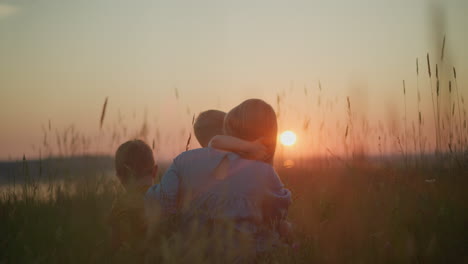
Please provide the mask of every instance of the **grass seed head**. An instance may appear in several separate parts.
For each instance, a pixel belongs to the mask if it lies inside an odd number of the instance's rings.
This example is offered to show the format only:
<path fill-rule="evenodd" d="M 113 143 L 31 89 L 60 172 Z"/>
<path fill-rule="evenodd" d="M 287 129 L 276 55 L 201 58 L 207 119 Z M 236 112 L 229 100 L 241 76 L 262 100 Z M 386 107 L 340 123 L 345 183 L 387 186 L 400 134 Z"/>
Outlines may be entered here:
<path fill-rule="evenodd" d="M 416 72 L 418 76 L 419 74 L 419 67 L 418 58 L 416 58 Z"/>
<path fill-rule="evenodd" d="M 100 129 L 102 129 L 103 124 L 105 117 L 108 100 L 108 97 L 106 97 L 104 102 L 101 114 L 100 121 Z"/>
<path fill-rule="evenodd" d="M 427 53 L 427 64 L 429 77 L 431 77 L 431 73 L 430 60 L 429 53 Z"/>
<path fill-rule="evenodd" d="M 405 80 L 403 80 L 403 91 L 404 95 L 406 95 L 406 91 Z"/>
<path fill-rule="evenodd" d="M 444 57 L 445 44 L 446 40 L 446 35 L 444 34 L 442 46 L 441 55 L 441 61 L 443 61 Z"/>

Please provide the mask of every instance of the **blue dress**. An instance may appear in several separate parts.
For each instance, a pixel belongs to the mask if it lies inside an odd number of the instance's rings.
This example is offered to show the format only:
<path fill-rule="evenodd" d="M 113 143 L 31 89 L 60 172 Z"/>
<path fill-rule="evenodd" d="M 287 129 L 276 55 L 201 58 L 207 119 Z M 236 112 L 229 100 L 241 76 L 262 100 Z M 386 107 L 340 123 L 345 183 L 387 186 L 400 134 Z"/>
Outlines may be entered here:
<path fill-rule="evenodd" d="M 222 151 L 207 147 L 193 150 L 182 153 L 174 159 L 173 163 L 163 176 L 161 182 L 151 187 L 145 196 L 146 210 L 160 210 L 163 216 L 178 215 L 182 218 L 181 225 L 190 221 L 196 220 L 202 226 L 208 226 L 212 223 L 221 220 L 228 220 L 232 222 L 236 231 L 250 237 L 255 245 L 255 251 L 259 252 L 264 251 L 273 239 L 280 240 L 275 225 L 286 218 L 291 199 L 291 192 L 285 188 L 274 169 L 270 164 L 258 161 L 244 159 L 234 153 Z M 230 161 L 226 177 L 220 179 L 214 176 L 214 171 L 225 157 Z"/>

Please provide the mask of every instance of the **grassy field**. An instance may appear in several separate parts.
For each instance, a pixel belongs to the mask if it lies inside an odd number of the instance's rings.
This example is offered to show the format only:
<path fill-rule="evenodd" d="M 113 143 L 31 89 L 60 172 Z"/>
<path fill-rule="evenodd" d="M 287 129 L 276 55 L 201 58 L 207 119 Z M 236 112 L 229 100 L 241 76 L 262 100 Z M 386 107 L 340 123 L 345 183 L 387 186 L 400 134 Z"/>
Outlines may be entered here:
<path fill-rule="evenodd" d="M 305 105 L 310 106 L 303 121 L 303 135 L 312 139 L 312 145 L 303 140 L 301 153 L 295 150 L 293 160 L 278 160 L 275 165 L 280 177 L 293 194 L 293 202 L 289 212 L 289 219 L 295 226 L 295 247 L 282 248 L 260 258 L 259 263 L 468 263 L 468 148 L 466 107 L 463 92 L 459 90 L 455 67 L 444 68 L 431 64 L 428 53 L 426 58 L 416 61 L 416 87 L 407 87 L 404 80 L 401 94 L 404 105 L 403 116 L 396 114 L 387 120 L 389 125 L 372 124 L 354 109 L 356 102 L 349 96 L 337 103 L 323 96 L 320 81 L 314 93 L 304 88 Z M 113 177 L 112 157 L 102 158 L 79 158 L 73 162 L 64 158 L 40 161 L 20 161 L 13 166 L 0 164 L 0 263 L 130 263 L 140 259 L 143 254 L 128 249 L 116 255 L 111 253 L 109 245 L 109 228 L 106 221 L 113 200 L 123 191 Z M 113 150 L 126 139 L 140 138 L 152 143 L 153 152 L 165 147 L 164 142 L 185 149 L 190 147 L 191 134 L 183 128 L 178 138 L 161 138 L 157 124 L 154 137 L 148 132 L 154 130 L 146 121 L 146 114 L 142 125 L 128 130 L 124 120 L 104 126 L 107 103 L 107 97 L 101 112 L 99 136 L 94 142 L 71 126 L 62 131 L 48 123 L 43 130 L 43 142 L 40 149 L 47 156 L 73 156 L 90 153 L 90 146 L 108 146 Z M 183 236 L 170 237 L 166 231 L 157 236 L 158 243 L 150 246 L 155 262 L 176 263 L 219 263 L 223 250 L 211 250 L 209 260 L 200 253 L 214 246 L 202 241 L 186 248 L 180 246 Z M 288 93 L 277 94 L 276 110 L 279 124 L 293 116 L 301 118 L 304 114 L 287 104 Z M 343 120 L 329 120 L 332 105 L 345 114 Z M 322 155 L 322 159 L 308 159 L 301 155 L 312 153 Z M 416 106 L 407 110 L 407 100 Z M 423 108 L 421 103 L 432 104 L 432 108 Z M 283 149 L 279 149 L 276 156 L 282 157 Z"/>
<path fill-rule="evenodd" d="M 351 162 L 345 166 L 298 166 L 291 168 L 277 167 L 278 172 L 286 185 L 292 191 L 294 200 L 288 217 L 295 226 L 295 239 L 298 247 L 281 249 L 261 258 L 260 262 L 273 263 L 468 263 L 468 185 L 468 173 L 466 168 L 435 166 L 432 162 L 418 168 L 399 168 L 391 164 L 376 166 L 362 160 L 358 162 Z M 25 160 L 16 172 L 22 180 L 14 187 L 3 187 L 0 202 L 0 263 L 129 263 L 141 257 L 140 252 L 125 251 L 117 255 L 112 254 L 109 247 L 109 231 L 106 218 L 113 200 L 121 190 L 119 185 L 110 177 L 97 168 L 86 176 L 63 179 L 59 182 L 49 180 L 39 181 L 37 177 L 30 177 L 31 171 Z M 182 253 L 173 240 L 168 240 L 165 234 L 161 234 L 161 243 L 152 247 L 152 253 L 169 263 L 189 262 L 194 263 L 207 261 L 199 254 L 203 249 L 203 244 L 197 244 Z M 43 173 L 47 168 L 33 171 Z"/>

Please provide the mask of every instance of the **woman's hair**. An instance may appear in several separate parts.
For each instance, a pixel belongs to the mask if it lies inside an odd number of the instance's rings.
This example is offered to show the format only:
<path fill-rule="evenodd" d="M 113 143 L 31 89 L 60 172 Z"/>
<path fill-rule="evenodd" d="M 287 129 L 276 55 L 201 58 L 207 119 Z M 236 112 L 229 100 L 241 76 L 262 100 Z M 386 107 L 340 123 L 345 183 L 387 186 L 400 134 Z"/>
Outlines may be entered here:
<path fill-rule="evenodd" d="M 265 161 L 272 163 L 276 147 L 277 135 L 277 120 L 275 112 L 271 106 L 262 100 L 258 99 L 248 99 L 228 112 L 224 121 L 224 130 L 225 134 L 245 140 L 252 141 L 262 138 L 262 143 L 266 146 L 269 156 L 269 158 Z"/>

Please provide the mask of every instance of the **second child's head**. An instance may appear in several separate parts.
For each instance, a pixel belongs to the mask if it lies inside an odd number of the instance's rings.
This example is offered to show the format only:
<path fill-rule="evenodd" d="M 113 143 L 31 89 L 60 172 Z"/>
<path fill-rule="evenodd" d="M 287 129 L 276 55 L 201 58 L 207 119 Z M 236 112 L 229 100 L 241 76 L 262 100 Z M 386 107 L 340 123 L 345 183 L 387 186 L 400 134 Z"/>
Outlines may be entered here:
<path fill-rule="evenodd" d="M 223 134 L 223 130 L 224 120 L 226 113 L 218 110 L 208 110 L 199 114 L 194 124 L 194 132 L 196 137 L 198 141 L 202 147 L 207 147 L 210 141 L 214 136 Z"/>
<path fill-rule="evenodd" d="M 124 187 L 127 188 L 131 185 L 152 185 L 152 184 L 157 172 L 157 166 L 155 163 L 153 153 L 150 147 L 144 142 L 140 140 L 131 140 L 120 145 L 115 154 L 115 167 L 117 176 Z"/>

